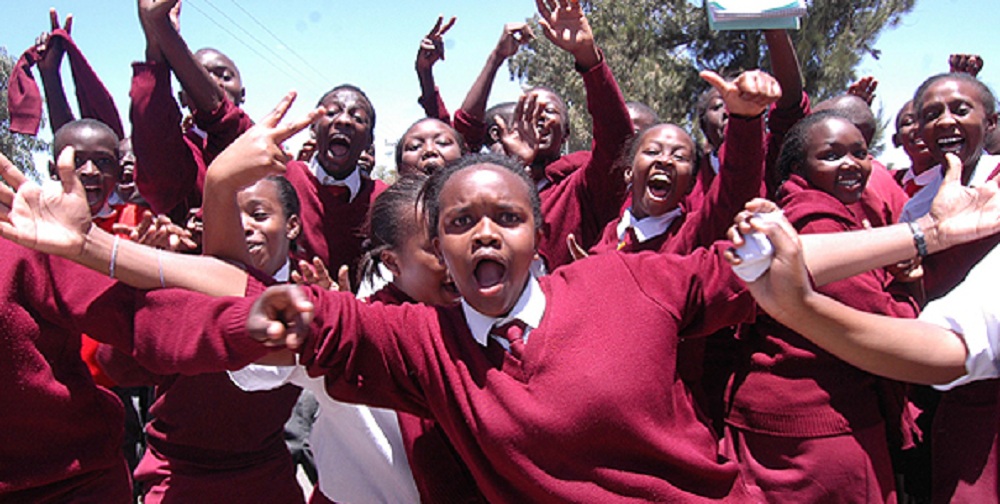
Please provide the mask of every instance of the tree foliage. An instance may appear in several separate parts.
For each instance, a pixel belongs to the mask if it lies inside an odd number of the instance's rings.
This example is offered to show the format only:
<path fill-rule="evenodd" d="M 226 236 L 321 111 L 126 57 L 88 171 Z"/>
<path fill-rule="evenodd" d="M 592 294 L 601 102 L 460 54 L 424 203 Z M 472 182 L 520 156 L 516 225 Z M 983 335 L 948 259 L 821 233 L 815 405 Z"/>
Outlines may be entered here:
<path fill-rule="evenodd" d="M 14 58 L 9 55 L 4 47 L 0 47 L 0 152 L 25 172 L 28 177 L 38 180 L 39 175 L 35 168 L 32 153 L 46 150 L 50 147 L 47 142 L 32 136 L 13 133 L 9 130 L 10 124 L 7 102 L 7 87 L 11 71 L 15 62 Z"/>
<path fill-rule="evenodd" d="M 698 78 L 698 70 L 707 69 L 733 74 L 746 69 L 768 67 L 767 48 L 761 33 L 756 31 L 710 31 L 705 7 L 687 0 L 582 0 L 596 38 L 627 100 L 644 102 L 658 112 L 662 120 L 691 125 L 691 111 L 699 93 L 708 87 Z M 805 89 L 815 102 L 843 92 L 856 77 L 854 69 L 866 53 L 878 59 L 879 53 L 873 46 L 880 32 L 899 23 L 903 15 L 912 10 L 916 0 L 812 0 L 800 30 L 791 33 L 802 68 Z M 511 76 L 533 85 L 546 84 L 562 94 L 570 108 L 571 124 L 574 135 L 569 146 L 572 151 L 590 146 L 590 127 L 582 81 L 573 69 L 572 58 L 540 36 L 530 47 L 513 58 L 510 64 Z M 537 17 L 532 21 L 537 31 Z"/>

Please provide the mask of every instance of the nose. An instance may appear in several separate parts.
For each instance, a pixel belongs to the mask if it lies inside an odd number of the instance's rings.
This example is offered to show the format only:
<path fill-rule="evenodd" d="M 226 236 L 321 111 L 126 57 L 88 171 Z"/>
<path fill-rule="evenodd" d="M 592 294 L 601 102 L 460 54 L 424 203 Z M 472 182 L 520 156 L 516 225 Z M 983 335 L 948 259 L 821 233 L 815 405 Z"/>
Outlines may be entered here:
<path fill-rule="evenodd" d="M 476 226 L 473 237 L 474 241 L 474 249 L 485 247 L 490 247 L 499 248 L 501 242 L 498 227 L 489 217 L 483 217 Z"/>
<path fill-rule="evenodd" d="M 82 165 L 78 167 L 77 172 L 82 176 L 96 176 L 100 175 L 100 172 L 95 164 L 90 160 L 86 160 Z"/>
<path fill-rule="evenodd" d="M 244 230 L 245 237 L 248 237 L 252 235 L 254 231 L 252 226 L 253 221 L 252 217 L 245 213 L 241 213 L 241 224 Z"/>
<path fill-rule="evenodd" d="M 427 159 L 433 157 L 440 157 L 440 153 L 435 142 L 431 141 L 424 144 L 421 150 L 421 159 Z"/>

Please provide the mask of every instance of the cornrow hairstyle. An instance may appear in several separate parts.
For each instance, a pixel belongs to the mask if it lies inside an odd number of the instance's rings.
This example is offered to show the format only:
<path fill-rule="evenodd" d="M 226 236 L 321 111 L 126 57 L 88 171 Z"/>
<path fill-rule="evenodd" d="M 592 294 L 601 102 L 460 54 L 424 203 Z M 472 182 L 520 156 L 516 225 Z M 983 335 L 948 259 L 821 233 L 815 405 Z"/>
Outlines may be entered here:
<path fill-rule="evenodd" d="M 806 154 L 805 149 L 809 139 L 808 135 L 811 128 L 822 121 L 832 118 L 841 119 L 853 125 L 851 120 L 832 108 L 810 114 L 799 121 L 789 130 L 782 145 L 776 162 L 776 166 L 781 176 L 781 182 L 787 180 L 797 167 L 804 162 Z"/>
<path fill-rule="evenodd" d="M 394 156 L 397 172 L 402 164 L 402 157 L 405 147 L 404 140 L 407 134 L 418 125 L 428 121 L 436 121 L 446 128 L 454 137 L 458 144 L 462 155 L 468 153 L 468 147 L 463 135 L 456 130 L 453 126 L 436 118 L 426 117 L 418 120 L 411 124 L 400 138 L 395 147 Z"/>
<path fill-rule="evenodd" d="M 418 202 L 420 193 L 428 177 L 422 173 L 411 173 L 402 176 L 377 197 L 370 209 L 366 226 L 368 239 L 363 244 L 363 252 L 359 262 L 359 280 L 372 282 L 378 273 L 378 266 L 382 263 L 381 252 L 388 250 L 398 249 L 413 232 L 420 232 L 423 222 L 420 218 Z"/>
<path fill-rule="evenodd" d="M 524 166 L 519 160 L 494 153 L 471 153 L 463 156 L 430 175 L 419 195 L 419 199 L 423 207 L 429 237 L 434 238 L 438 236 L 437 224 L 440 217 L 440 194 L 445 184 L 455 173 L 476 165 L 491 165 L 497 168 L 508 170 L 516 175 L 525 185 L 528 191 L 536 231 L 541 230 L 543 225 L 540 201 L 535 183 L 530 179 Z"/>

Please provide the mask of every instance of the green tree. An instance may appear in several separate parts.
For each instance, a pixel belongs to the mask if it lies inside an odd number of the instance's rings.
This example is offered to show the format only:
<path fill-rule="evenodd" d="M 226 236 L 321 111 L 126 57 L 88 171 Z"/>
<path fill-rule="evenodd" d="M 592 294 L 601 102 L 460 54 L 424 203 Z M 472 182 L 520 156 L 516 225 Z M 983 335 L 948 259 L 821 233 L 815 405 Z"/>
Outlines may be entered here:
<path fill-rule="evenodd" d="M 768 67 L 767 48 L 761 33 L 756 31 L 713 31 L 709 29 L 705 7 L 686 0 L 582 0 L 598 44 L 602 48 L 626 99 L 646 103 L 660 114 L 662 120 L 690 125 L 693 106 L 700 92 L 708 88 L 698 76 L 698 70 L 707 69 L 733 74 L 745 69 Z M 856 77 L 854 69 L 864 55 L 880 56 L 873 45 L 882 29 L 897 25 L 904 14 L 912 10 L 916 0 L 815 0 L 810 3 L 808 15 L 802 20 L 802 28 L 791 33 L 802 68 L 805 89 L 815 102 L 843 92 Z M 590 118 L 587 112 L 582 80 L 572 70 L 572 59 L 540 36 L 526 51 L 522 51 L 510 61 L 511 76 L 530 84 L 546 84 L 561 93 L 570 108 L 572 135 L 569 147 L 573 151 L 590 146 Z"/>
<path fill-rule="evenodd" d="M 32 153 L 44 151 L 50 147 L 48 143 L 36 137 L 14 133 L 9 130 L 10 124 L 7 101 L 7 88 L 9 79 L 15 60 L 7 52 L 5 47 L 0 46 L 0 152 L 18 167 L 25 171 L 27 176 L 35 180 L 39 180 L 39 174 L 35 167 Z"/>

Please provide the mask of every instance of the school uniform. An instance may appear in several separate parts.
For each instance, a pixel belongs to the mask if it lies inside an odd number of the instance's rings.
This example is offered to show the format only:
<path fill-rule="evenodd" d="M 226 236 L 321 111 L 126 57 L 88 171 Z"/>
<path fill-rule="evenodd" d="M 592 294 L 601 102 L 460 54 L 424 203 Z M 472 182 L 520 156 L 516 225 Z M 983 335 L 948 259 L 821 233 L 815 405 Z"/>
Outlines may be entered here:
<path fill-rule="evenodd" d="M 743 469 L 773 502 L 894 502 L 895 494 L 885 423 L 898 431 L 901 420 L 897 410 L 895 418 L 884 417 L 882 404 L 900 405 L 902 397 L 883 398 L 879 378 L 845 363 L 763 313 L 752 323 L 740 327 L 739 337 L 750 357 L 742 362 L 733 379 L 727 420 L 727 445 L 739 457 Z M 794 173 L 782 187 L 781 207 L 792 225 L 802 234 L 841 232 L 863 229 L 863 215 L 857 204 L 845 205 L 831 195 L 814 188 L 802 177 Z M 893 277 L 882 268 L 822 286 L 817 291 L 863 311 L 898 317 L 916 317 L 917 303 L 904 291 L 890 287 Z"/>
<path fill-rule="evenodd" d="M 338 180 L 329 175 L 319 164 L 314 156 L 309 163 L 294 161 L 288 162 L 285 176 L 296 190 L 301 204 L 300 216 L 302 231 L 297 241 L 297 249 L 293 254 L 294 258 L 309 261 L 317 255 L 331 271 L 336 271 L 343 265 L 349 265 L 352 289 L 357 289 L 357 263 L 362 254 L 362 245 L 366 236 L 365 225 L 368 212 L 376 197 L 388 186 L 384 183 L 364 176 L 355 168 L 345 179 Z"/>
<path fill-rule="evenodd" d="M 96 385 L 80 357 L 80 332 L 130 353 L 145 367 L 161 374 L 198 373 L 242 367 L 266 354 L 267 350 L 245 338 L 207 342 L 177 337 L 178 333 L 150 308 L 172 311 L 177 307 L 164 302 L 183 299 L 187 292 L 163 293 L 138 291 L 70 261 L 34 252 L 0 239 L 0 253 L 5 259 L 0 269 L 0 295 L 5 297 L 0 314 L 2 333 L 0 337 L 0 397 L 15 407 L 0 408 L 0 500 L 15 502 L 77 502 L 126 503 L 133 499 L 121 448 L 123 423 L 121 402 L 110 392 Z M 260 292 L 262 285 L 253 283 L 251 293 Z"/>
<path fill-rule="evenodd" d="M 139 191 L 156 214 L 168 214 L 177 222 L 183 222 L 189 209 L 200 207 L 206 170 L 215 157 L 240 135 L 254 124 L 243 110 L 224 97 L 215 111 L 195 111 L 193 128 L 182 131 L 182 113 L 172 94 L 169 65 L 157 62 L 135 62 L 133 66 L 133 75 L 130 92 L 132 104 L 131 113 L 133 150 L 136 157 L 135 182 Z"/>
<path fill-rule="evenodd" d="M 422 96 L 418 98 L 418 102 L 424 110 L 427 117 L 438 119 L 452 126 L 461 135 L 467 147 L 469 152 L 476 153 L 481 150 L 485 142 L 486 126 L 484 121 L 473 116 L 461 108 L 456 111 L 453 120 L 440 94 L 439 89 L 435 86 L 433 103 L 426 103 Z"/>
<path fill-rule="evenodd" d="M 290 385 L 254 394 L 247 394 L 232 383 L 225 371 L 195 375 L 175 374 L 163 375 L 150 372 L 128 355 L 104 345 L 98 356 L 104 369 L 123 385 L 156 385 L 155 398 L 150 408 L 152 419 L 145 427 L 149 447 L 134 471 L 134 483 L 143 489 L 145 503 L 176 502 L 223 502 L 227 501 L 301 504 L 304 498 L 295 477 L 295 469 L 284 439 L 284 427 L 299 396 L 299 388 Z M 274 277 L 287 279 L 289 271 L 287 265 Z"/>
<path fill-rule="evenodd" d="M 725 237 L 726 230 L 731 226 L 733 217 L 743 209 L 745 203 L 754 197 L 760 196 L 763 190 L 764 158 L 764 144 L 763 119 L 732 117 L 726 130 L 726 136 L 723 148 L 738 152 L 740 156 L 730 156 L 723 168 L 724 176 L 717 178 L 706 196 L 706 203 L 699 204 L 697 210 L 691 211 L 682 206 L 662 216 L 651 216 L 637 222 L 628 210 L 605 227 L 599 242 L 591 249 L 591 253 L 599 253 L 617 249 L 626 252 L 653 250 L 665 253 L 687 254 L 699 247 L 703 247 Z M 633 228 L 636 239 L 630 239 L 628 228 Z"/>
<path fill-rule="evenodd" d="M 537 246 L 548 271 L 573 261 L 565 240 L 571 232 L 585 249 L 597 244 L 605 225 L 616 217 L 620 211 L 625 189 L 623 174 L 614 168 L 625 144 L 632 134 L 632 124 L 621 92 L 606 61 L 602 58 L 601 63 L 582 73 L 587 97 L 587 108 L 593 118 L 593 146 L 591 151 L 583 151 L 564 156 L 551 163 L 553 170 L 546 167 L 544 178 L 538 182 L 542 213 L 547 230 Z"/>
<path fill-rule="evenodd" d="M 472 472 L 485 496 L 492 502 L 567 501 L 589 502 L 642 501 L 707 501 L 760 502 L 762 497 L 744 484 L 734 463 L 720 457 L 714 435 L 695 411 L 675 370 L 677 338 L 703 335 L 754 316 L 753 300 L 722 258 L 724 243 L 685 257 L 659 254 L 602 254 L 564 267 L 526 287 L 512 313 L 536 310 L 542 314 L 535 328 L 529 327 L 520 360 L 481 331 L 468 310 L 458 307 L 363 305 L 346 294 L 310 288 L 306 292 L 316 308 L 310 335 L 301 350 L 300 361 L 313 376 L 324 376 L 328 393 L 340 400 L 357 401 L 426 416 L 433 415 Z M 169 322 L 207 342 L 247 337 L 245 323 L 253 299 L 213 299 L 189 294 L 184 317 L 160 312 Z M 203 324 L 210 315 L 217 323 Z"/>
<path fill-rule="evenodd" d="M 378 502 L 387 503 L 408 502 L 439 503 L 454 502 L 485 502 L 469 472 L 434 420 L 395 410 L 340 402 L 329 396 L 325 390 L 323 377 L 309 377 L 302 366 L 272 366 L 252 365 L 229 374 L 236 384 L 247 391 L 267 390 L 286 383 L 293 383 L 313 392 L 321 406 L 310 439 L 317 462 L 318 482 L 310 502 Z M 415 302 L 391 283 L 368 298 L 369 303 L 397 305 Z"/>
<path fill-rule="evenodd" d="M 1000 454 L 995 443 L 998 438 L 998 429 L 995 422 L 982 422 L 981 418 L 995 418 L 1000 410 L 997 400 L 1000 392 L 1000 380 L 989 379 L 958 386 L 943 393 L 933 420 L 932 441 L 932 502 L 980 502 L 995 501 L 1000 494 L 998 476 Z M 967 278 L 969 271 L 1000 242 L 1000 235 L 995 235 L 949 249 L 923 258 L 924 286 L 928 299 L 933 300 L 945 295 Z M 932 169 L 936 175 L 910 199 L 903 211 L 902 221 L 914 220 L 929 212 L 930 206 L 943 181 L 941 169 Z M 997 157 L 983 154 L 971 176 L 969 185 L 975 186 L 995 177 L 1000 169 Z"/>

